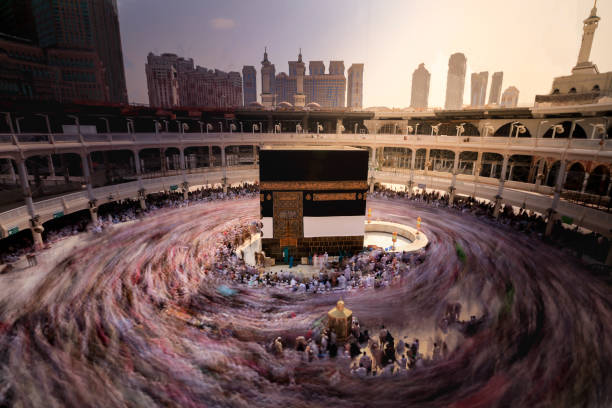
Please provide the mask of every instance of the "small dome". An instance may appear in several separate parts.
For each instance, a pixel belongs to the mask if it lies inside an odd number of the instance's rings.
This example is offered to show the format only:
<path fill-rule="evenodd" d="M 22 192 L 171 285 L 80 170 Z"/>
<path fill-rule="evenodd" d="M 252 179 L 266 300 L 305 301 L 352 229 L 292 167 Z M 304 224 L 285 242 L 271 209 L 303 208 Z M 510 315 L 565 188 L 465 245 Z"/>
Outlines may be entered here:
<path fill-rule="evenodd" d="M 313 109 L 319 109 L 321 108 L 320 104 L 319 104 L 315 102 L 311 102 L 306 105 L 306 108 Z"/>
<path fill-rule="evenodd" d="M 259 102 L 255 101 L 248 104 L 249 107 L 259 108 L 263 108 L 265 106 Z"/>
<path fill-rule="evenodd" d="M 280 102 L 278 105 L 279 108 L 292 108 L 293 106 L 292 104 L 286 101 L 282 101 L 284 102 Z"/>

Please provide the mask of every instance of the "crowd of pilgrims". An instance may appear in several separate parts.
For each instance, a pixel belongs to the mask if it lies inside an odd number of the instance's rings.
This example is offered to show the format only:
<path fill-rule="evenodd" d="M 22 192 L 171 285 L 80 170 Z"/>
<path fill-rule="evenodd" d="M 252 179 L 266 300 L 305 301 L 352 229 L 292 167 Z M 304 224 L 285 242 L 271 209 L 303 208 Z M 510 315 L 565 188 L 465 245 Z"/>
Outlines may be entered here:
<path fill-rule="evenodd" d="M 318 293 L 382 288 L 393 285 L 399 285 L 404 274 L 424 261 L 427 247 L 417 252 L 387 252 L 381 249 L 373 249 L 323 264 L 317 272 L 307 275 L 295 268 L 285 268 L 272 272 L 261 267 L 247 265 L 238 253 L 238 247 L 255 232 L 261 231 L 261 222 L 254 222 L 249 225 L 233 225 L 224 232 L 224 240 L 217 245 L 213 266 L 217 278 L 254 287 L 280 288 L 299 293 Z M 321 325 L 294 340 L 276 338 L 268 346 L 269 352 L 282 355 L 287 346 L 300 353 L 305 361 L 317 359 L 348 359 L 352 375 L 361 377 L 401 375 L 409 370 L 425 366 L 445 357 L 449 351 L 446 342 L 437 337 L 433 342 L 433 351 L 426 355 L 420 350 L 418 337 L 411 340 L 406 336 L 396 339 L 393 334 L 383 326 L 373 332 L 362 328 L 355 317 L 348 339 L 344 342 L 338 342 L 336 334 Z M 215 188 L 203 188 L 189 192 L 187 200 L 182 193 L 168 192 L 146 196 L 146 210 L 141 210 L 139 200 L 125 200 L 104 204 L 98 208 L 98 223 L 92 224 L 89 214 L 84 212 L 75 217 L 66 217 L 64 223 L 59 222 L 45 227 L 44 242 L 48 246 L 62 239 L 86 230 L 101 232 L 110 225 L 130 221 L 153 214 L 161 208 L 178 208 L 200 202 L 256 196 L 259 192 L 258 184 L 247 184 L 229 189 L 227 193 Z M 378 187 L 372 195 L 376 197 L 412 200 L 435 206 L 445 206 L 503 224 L 528 234 L 544 239 L 545 219 L 538 215 L 521 209 L 516 213 L 509 205 L 503 207 L 497 220 L 492 217 L 493 204 L 468 198 L 449 203 L 449 195 L 436 192 L 408 194 Z M 578 253 L 591 251 L 607 251 L 608 241 L 595 234 L 583 234 L 579 230 L 566 228 L 557 223 L 554 230 L 552 244 L 570 246 Z M 457 305 L 450 305 L 441 325 L 443 331 L 454 326 L 464 333 L 479 322 L 473 316 L 469 322 L 459 322 Z M 13 262 L 21 256 L 32 252 L 31 241 L 7 248 L 0 254 L 3 262 Z"/>
<path fill-rule="evenodd" d="M 448 207 L 464 213 L 468 212 L 491 224 L 502 224 L 535 238 L 546 241 L 550 244 L 566 251 L 579 258 L 585 255 L 599 262 L 604 262 L 611 244 L 609 239 L 599 233 L 582 231 L 577 224 L 572 226 L 563 223 L 561 219 L 556 220 L 550 237 L 545 237 L 546 223 L 546 217 L 524 208 L 516 210 L 510 205 L 502 205 L 497 219 L 493 218 L 494 208 L 494 202 L 474 199 L 473 197 L 456 197 L 453 203 L 449 204 L 449 194 L 436 191 L 428 192 L 419 190 L 411 195 L 403 191 L 395 191 L 378 185 L 371 197 L 395 198 L 414 201 L 440 207 Z"/>
<path fill-rule="evenodd" d="M 88 209 L 56 219 L 44 224 L 43 241 L 46 248 L 57 242 L 74 235 L 87 231 L 93 231 L 99 233 L 111 225 L 131 221 L 154 214 L 159 209 L 184 207 L 200 202 L 229 199 L 240 197 L 254 197 L 259 191 L 258 184 L 245 184 L 235 187 L 228 187 L 226 194 L 222 188 L 207 188 L 203 187 L 189 192 L 187 200 L 184 199 L 182 192 L 166 192 L 147 195 L 145 199 L 146 209 L 142 210 L 138 199 L 128 199 L 106 203 L 98 206 L 98 223 L 92 223 Z M 16 262 L 26 255 L 34 253 L 34 247 L 32 238 L 28 231 L 24 231 L 18 235 L 4 240 L 5 244 L 0 246 L 0 264 Z"/>

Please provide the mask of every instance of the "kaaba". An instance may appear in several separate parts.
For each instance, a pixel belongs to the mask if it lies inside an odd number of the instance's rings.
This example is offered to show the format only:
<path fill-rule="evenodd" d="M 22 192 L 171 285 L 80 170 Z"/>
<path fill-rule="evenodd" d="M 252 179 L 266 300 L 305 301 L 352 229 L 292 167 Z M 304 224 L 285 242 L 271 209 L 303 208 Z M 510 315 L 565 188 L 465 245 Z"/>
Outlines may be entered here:
<path fill-rule="evenodd" d="M 283 257 L 283 252 L 297 259 L 327 252 L 329 256 L 340 255 L 350 255 L 363 249 L 369 152 L 365 150 L 354 148 L 314 147 L 303 148 L 262 148 L 259 153 L 260 189 L 260 204 L 263 227 L 262 248 L 266 255 L 280 261 Z"/>

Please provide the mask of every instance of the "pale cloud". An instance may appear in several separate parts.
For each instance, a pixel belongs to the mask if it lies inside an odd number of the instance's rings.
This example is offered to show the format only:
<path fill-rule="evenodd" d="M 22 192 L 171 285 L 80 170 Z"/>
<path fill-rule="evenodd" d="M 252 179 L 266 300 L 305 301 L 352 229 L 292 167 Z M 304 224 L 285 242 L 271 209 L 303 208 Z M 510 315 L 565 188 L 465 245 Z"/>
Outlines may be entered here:
<path fill-rule="evenodd" d="M 221 17 L 210 20 L 210 22 L 213 28 L 217 30 L 225 30 L 233 28 L 236 24 L 234 20 L 233 19 L 223 18 L 222 19 Z"/>

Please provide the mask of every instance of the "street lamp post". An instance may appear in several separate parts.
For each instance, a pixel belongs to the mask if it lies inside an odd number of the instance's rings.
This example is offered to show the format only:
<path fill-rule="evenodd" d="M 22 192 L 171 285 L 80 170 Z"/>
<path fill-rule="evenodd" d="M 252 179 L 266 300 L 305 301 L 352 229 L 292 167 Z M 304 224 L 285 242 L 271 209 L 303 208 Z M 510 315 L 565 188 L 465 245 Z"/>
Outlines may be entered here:
<path fill-rule="evenodd" d="M 204 123 L 202 121 L 198 121 L 198 123 L 200 128 L 200 132 L 202 135 L 203 131 L 203 127 Z"/>
<path fill-rule="evenodd" d="M 516 121 L 511 124 L 510 131 L 508 136 L 511 137 L 512 137 L 513 129 L 514 131 L 514 126 L 519 123 L 521 122 Z"/>
<path fill-rule="evenodd" d="M 169 129 L 168 131 L 169 122 L 167 120 L 163 120 L 165 127 L 165 132 L 168 133 Z"/>
<path fill-rule="evenodd" d="M 415 128 L 414 134 L 416 135 L 418 131 L 418 126 L 419 128 L 420 123 L 416 123 Z"/>
<path fill-rule="evenodd" d="M 554 139 L 556 134 L 560 134 L 564 133 L 564 129 L 565 130 L 563 126 L 559 124 L 555 125 L 553 127 L 552 139 Z"/>
<path fill-rule="evenodd" d="M 569 137 L 571 140 L 573 137 L 573 135 L 575 131 L 576 125 L 576 123 L 584 121 L 584 119 L 577 119 L 579 120 L 574 120 L 572 124 L 572 128 Z"/>

